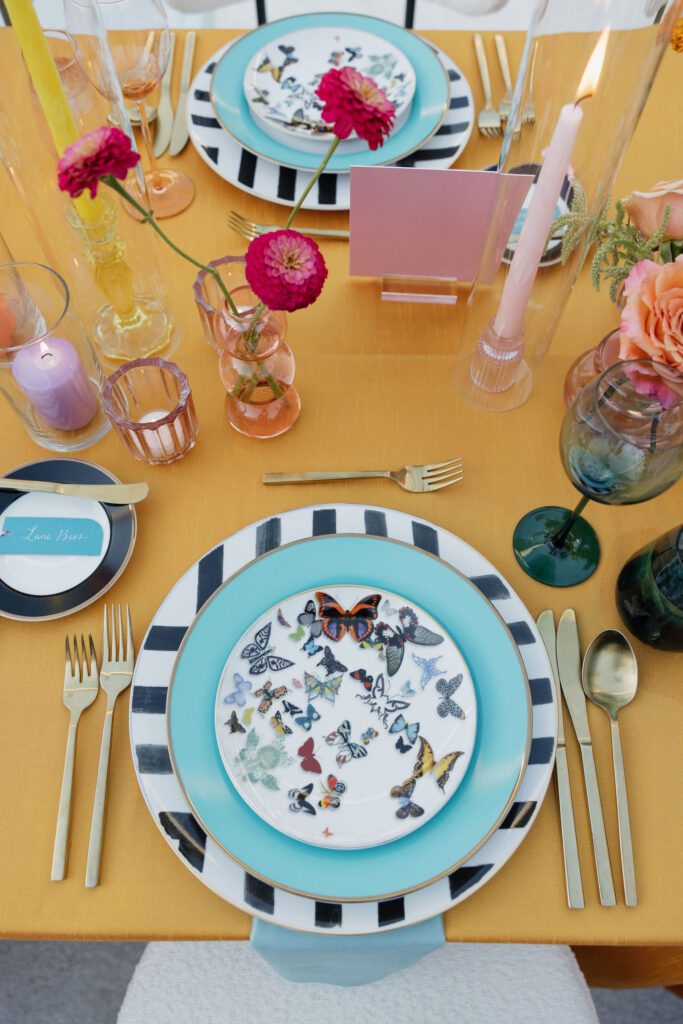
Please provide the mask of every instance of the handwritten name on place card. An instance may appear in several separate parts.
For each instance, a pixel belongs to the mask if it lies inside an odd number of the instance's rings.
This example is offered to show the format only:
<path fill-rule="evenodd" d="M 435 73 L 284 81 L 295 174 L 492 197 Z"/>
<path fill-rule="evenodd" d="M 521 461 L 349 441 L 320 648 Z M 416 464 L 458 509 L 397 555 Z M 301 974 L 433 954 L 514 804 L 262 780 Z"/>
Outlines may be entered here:
<path fill-rule="evenodd" d="M 94 520 L 83 518 L 32 517 L 6 517 L 0 527 L 0 555 L 14 554 L 99 556 L 101 552 L 103 543 L 103 533 L 101 525 Z"/>

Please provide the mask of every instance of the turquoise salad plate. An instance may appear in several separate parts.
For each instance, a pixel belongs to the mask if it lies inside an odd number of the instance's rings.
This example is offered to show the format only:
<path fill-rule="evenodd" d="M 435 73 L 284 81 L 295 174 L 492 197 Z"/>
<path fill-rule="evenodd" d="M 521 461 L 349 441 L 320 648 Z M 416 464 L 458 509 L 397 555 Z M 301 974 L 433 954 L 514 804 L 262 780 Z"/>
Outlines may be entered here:
<path fill-rule="evenodd" d="M 319 152 L 305 152 L 279 142 L 268 135 L 253 118 L 245 93 L 243 82 L 250 61 L 269 43 L 293 31 L 321 26 L 336 26 L 356 29 L 381 36 L 404 53 L 415 73 L 416 87 L 409 115 L 401 127 L 387 139 L 383 146 L 372 152 L 369 148 L 353 153 L 336 153 L 327 164 L 328 172 L 348 172 L 351 166 L 370 166 L 393 163 L 406 157 L 424 144 L 436 131 L 447 113 L 450 96 L 449 78 L 442 63 L 426 42 L 397 25 L 367 16 L 339 12 L 301 15 L 274 21 L 240 37 L 216 63 L 212 73 L 210 97 L 216 116 L 223 127 L 241 146 L 257 155 L 287 167 L 316 170 L 322 157 Z"/>
<path fill-rule="evenodd" d="M 220 847 L 253 875 L 290 892 L 327 900 L 354 901 L 382 898 L 418 889 L 452 871 L 482 845 L 502 821 L 513 802 L 528 762 L 531 734 L 531 703 L 527 676 L 516 645 L 500 615 L 473 584 L 450 565 L 431 554 L 397 540 L 359 535 L 318 536 L 277 548 L 250 563 L 225 582 L 204 605 L 184 637 L 174 665 L 167 705 L 168 744 L 176 777 L 197 820 Z M 290 838 L 260 818 L 239 795 L 223 765 L 216 736 L 215 711 L 219 686 L 231 651 L 259 617 L 297 593 L 347 584 L 398 593 L 434 618 L 458 646 L 471 677 L 477 705 L 476 737 L 467 770 L 456 792 L 432 818 L 411 834 L 368 849 L 327 849 Z M 419 691 L 435 651 L 406 642 L 405 648 L 416 655 L 414 685 Z M 257 715 L 259 698 L 249 700 L 245 690 L 244 702 L 234 701 L 235 720 L 241 723 Z M 405 776 L 410 779 L 414 758 L 407 753 Z M 262 683 L 274 682 L 276 676 L 266 671 Z M 306 631 L 300 644 L 311 641 Z"/>

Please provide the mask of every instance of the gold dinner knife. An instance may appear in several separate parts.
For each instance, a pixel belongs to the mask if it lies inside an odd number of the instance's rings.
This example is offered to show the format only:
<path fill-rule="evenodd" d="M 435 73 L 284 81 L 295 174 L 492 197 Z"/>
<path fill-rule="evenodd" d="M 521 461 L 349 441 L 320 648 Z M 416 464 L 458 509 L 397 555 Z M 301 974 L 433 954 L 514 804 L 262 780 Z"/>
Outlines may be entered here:
<path fill-rule="evenodd" d="M 178 155 L 186 145 L 189 137 L 189 132 L 187 124 L 187 110 L 188 96 L 191 80 L 196 34 L 193 30 L 186 35 L 181 76 L 180 91 L 172 132 L 169 153 L 172 156 Z"/>
<path fill-rule="evenodd" d="M 615 906 L 616 900 L 596 771 L 586 709 L 586 698 L 581 684 L 580 667 L 580 648 L 575 611 L 571 608 L 565 610 L 560 617 L 557 630 L 557 657 L 561 687 L 570 713 L 581 752 L 600 898 L 602 906 Z"/>
<path fill-rule="evenodd" d="M 564 732 L 562 701 L 557 663 L 555 627 L 552 610 L 546 609 L 538 616 L 537 625 L 549 658 L 557 707 L 558 733 L 555 768 L 556 772 L 565 873 L 568 903 L 570 908 L 584 908 L 584 900 L 571 793 Z"/>
<path fill-rule="evenodd" d="M 168 63 L 162 79 L 160 97 L 158 106 L 153 151 L 157 159 L 165 152 L 169 145 L 173 128 L 174 116 L 171 98 L 171 85 L 175 47 L 175 32 L 170 32 L 170 50 Z"/>

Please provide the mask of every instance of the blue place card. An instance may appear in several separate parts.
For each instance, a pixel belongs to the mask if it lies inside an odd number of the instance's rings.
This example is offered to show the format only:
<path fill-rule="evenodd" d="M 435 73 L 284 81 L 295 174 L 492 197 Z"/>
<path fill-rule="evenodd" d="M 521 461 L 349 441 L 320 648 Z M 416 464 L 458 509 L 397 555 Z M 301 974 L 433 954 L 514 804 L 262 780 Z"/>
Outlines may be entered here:
<path fill-rule="evenodd" d="M 0 528 L 0 555 L 14 554 L 99 556 L 101 552 L 103 541 L 103 530 L 99 523 L 89 518 L 57 517 L 13 517 L 7 516 Z"/>

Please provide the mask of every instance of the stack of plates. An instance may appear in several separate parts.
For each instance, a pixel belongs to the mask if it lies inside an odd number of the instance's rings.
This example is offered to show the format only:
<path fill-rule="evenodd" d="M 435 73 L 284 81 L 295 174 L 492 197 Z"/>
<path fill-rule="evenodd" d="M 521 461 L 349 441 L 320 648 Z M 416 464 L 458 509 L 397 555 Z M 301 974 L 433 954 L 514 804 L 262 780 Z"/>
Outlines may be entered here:
<path fill-rule="evenodd" d="M 338 13 L 297 16 L 270 23 L 230 43 L 212 56 L 193 80 L 188 105 L 190 137 L 201 157 L 223 178 L 244 191 L 291 207 L 305 188 L 327 147 L 329 135 L 319 117 L 319 101 L 314 92 L 319 77 L 332 67 L 348 65 L 375 79 L 396 105 L 396 126 L 383 146 L 374 151 L 355 137 L 342 142 L 304 204 L 305 209 L 349 209 L 349 172 L 352 165 L 392 164 L 437 168 L 450 167 L 468 141 L 475 120 L 472 93 L 460 69 L 440 49 L 396 25 L 361 15 Z"/>
<path fill-rule="evenodd" d="M 413 923 L 448 909 L 484 885 L 518 847 L 533 822 L 550 780 L 555 750 L 556 710 L 548 660 L 531 616 L 495 569 L 471 547 L 434 525 L 388 509 L 345 505 L 297 509 L 245 528 L 208 553 L 184 575 L 161 606 L 145 638 L 133 681 L 131 736 L 138 779 L 152 815 L 169 844 L 203 883 L 241 909 L 279 924 L 303 930 L 366 933 Z"/>

